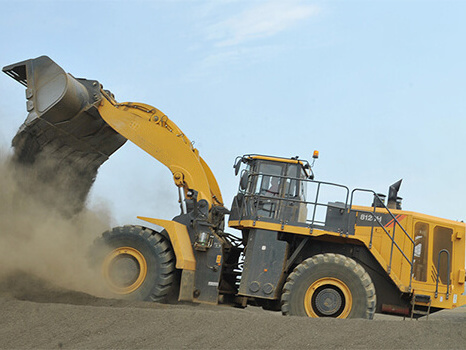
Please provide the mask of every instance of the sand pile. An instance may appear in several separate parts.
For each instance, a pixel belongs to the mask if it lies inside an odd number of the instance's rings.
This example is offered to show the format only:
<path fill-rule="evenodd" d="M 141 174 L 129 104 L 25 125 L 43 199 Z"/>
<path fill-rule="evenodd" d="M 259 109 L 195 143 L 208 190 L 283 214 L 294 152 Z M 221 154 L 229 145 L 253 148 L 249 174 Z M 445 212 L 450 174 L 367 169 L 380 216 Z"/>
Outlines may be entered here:
<path fill-rule="evenodd" d="M 395 317 L 377 315 L 374 321 L 364 320 L 314 319 L 282 316 L 280 314 L 254 307 L 243 309 L 219 306 L 187 305 L 165 305 L 154 303 L 103 299 L 61 288 L 50 283 L 27 275 L 18 275 L 13 279 L 4 279 L 0 284 L 0 349 L 218 349 L 297 349 L 301 348 L 320 349 L 463 349 L 466 342 L 466 308 L 444 311 L 430 316 L 429 320 L 413 321 Z"/>

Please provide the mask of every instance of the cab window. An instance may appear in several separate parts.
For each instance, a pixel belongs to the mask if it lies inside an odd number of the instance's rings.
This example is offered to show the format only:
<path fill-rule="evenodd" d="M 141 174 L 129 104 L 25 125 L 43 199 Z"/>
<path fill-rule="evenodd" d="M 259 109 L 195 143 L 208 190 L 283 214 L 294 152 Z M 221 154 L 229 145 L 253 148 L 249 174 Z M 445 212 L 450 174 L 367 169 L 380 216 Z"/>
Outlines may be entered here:
<path fill-rule="evenodd" d="M 256 178 L 255 187 L 254 193 L 261 195 L 278 195 L 280 186 L 281 178 L 283 171 L 283 164 L 275 164 L 271 163 L 261 162 L 258 170 L 259 174 Z"/>
<path fill-rule="evenodd" d="M 289 165 L 287 171 L 286 176 L 287 176 L 286 180 L 285 189 L 285 196 L 291 198 L 295 199 L 299 196 L 298 187 L 298 181 L 292 178 L 294 178 L 298 177 L 298 170 L 296 165 Z"/>
<path fill-rule="evenodd" d="M 448 284 L 448 272 L 451 272 L 452 238 L 453 230 L 450 228 L 440 226 L 436 226 L 433 231 L 433 237 L 432 262 L 434 267 L 434 271 L 439 274 L 440 280 L 442 284 Z M 450 255 L 450 266 L 448 266 L 448 255 Z M 448 251 L 448 254 L 444 252 L 440 254 L 442 250 Z M 440 265 L 439 262 L 439 253 L 440 255 Z"/>
<path fill-rule="evenodd" d="M 429 224 L 421 222 L 416 222 L 414 229 L 414 255 L 413 276 L 415 280 L 423 282 L 427 282 L 427 272 L 428 250 L 428 244 Z"/>

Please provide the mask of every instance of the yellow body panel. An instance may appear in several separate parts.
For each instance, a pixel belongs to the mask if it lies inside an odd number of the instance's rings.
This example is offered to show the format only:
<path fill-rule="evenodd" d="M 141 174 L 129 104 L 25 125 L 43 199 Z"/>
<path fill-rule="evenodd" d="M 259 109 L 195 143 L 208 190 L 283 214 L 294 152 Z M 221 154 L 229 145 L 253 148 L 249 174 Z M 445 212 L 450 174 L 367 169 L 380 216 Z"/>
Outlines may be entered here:
<path fill-rule="evenodd" d="M 174 177 L 175 184 L 179 187 L 183 187 L 186 192 L 189 188 L 198 191 L 198 200 L 205 199 L 209 204 L 224 205 L 218 184 L 211 171 L 199 155 L 198 150 L 193 147 L 191 142 L 171 120 L 159 110 L 149 105 L 138 103 L 130 103 L 114 104 L 103 98 L 101 104 L 98 108 L 102 117 L 112 128 L 144 150 L 170 169 Z"/>
<path fill-rule="evenodd" d="M 186 270 L 196 271 L 196 261 L 194 256 L 192 247 L 188 232 L 186 226 L 177 222 L 168 220 L 157 219 L 145 217 L 137 217 L 140 219 L 154 224 L 160 226 L 164 227 L 168 234 L 176 256 L 176 268 Z"/>
<path fill-rule="evenodd" d="M 392 209 L 392 213 L 398 220 L 405 230 L 408 236 L 403 231 L 397 224 L 393 241 L 393 224 L 384 225 L 388 235 L 381 226 L 375 225 L 373 229 L 371 245 L 371 234 L 372 226 L 355 226 L 355 235 L 348 235 L 316 228 L 312 230 L 308 227 L 268 222 L 259 220 L 231 220 L 228 226 L 240 229 L 254 228 L 280 232 L 318 237 L 325 239 L 339 240 L 343 243 L 355 243 L 365 245 L 397 286 L 401 292 L 430 295 L 432 301 L 430 306 L 448 309 L 461 306 L 466 304 L 466 298 L 463 294 L 465 285 L 465 237 L 466 225 L 462 222 L 453 221 L 413 212 Z M 434 237 L 433 230 L 438 227 L 451 230 L 452 259 L 451 263 L 449 295 L 447 300 L 447 284 L 440 282 L 438 288 L 436 297 L 436 274 L 437 258 L 433 252 Z M 419 222 L 428 224 L 430 228 L 427 245 L 426 269 L 428 276 L 427 281 L 416 281 L 411 274 L 411 263 L 413 252 L 413 244 L 411 240 L 415 240 L 414 226 Z M 373 212 L 373 207 L 359 207 L 353 206 L 352 209 L 368 212 Z M 375 213 L 387 213 L 386 209 L 377 209 Z M 392 241 L 398 245 L 399 249 L 394 245 L 392 249 Z M 403 257 L 402 251 L 407 258 Z"/>

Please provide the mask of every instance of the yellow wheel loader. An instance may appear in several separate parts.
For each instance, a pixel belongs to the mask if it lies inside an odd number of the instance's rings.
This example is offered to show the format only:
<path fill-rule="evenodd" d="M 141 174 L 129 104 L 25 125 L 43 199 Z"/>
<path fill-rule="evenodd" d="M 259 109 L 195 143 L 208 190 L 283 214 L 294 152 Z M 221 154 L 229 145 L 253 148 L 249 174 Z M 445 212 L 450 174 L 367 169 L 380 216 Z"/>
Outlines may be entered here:
<path fill-rule="evenodd" d="M 101 164 L 128 139 L 169 168 L 179 192 L 180 214 L 170 220 L 140 217 L 148 227 L 132 225 L 114 228 L 97 239 L 94 250 L 108 288 L 117 296 L 141 300 L 165 301 L 174 296 L 181 301 L 242 306 L 253 304 L 288 315 L 343 318 L 373 318 L 375 312 L 407 316 L 416 318 L 443 309 L 450 309 L 466 304 L 464 293 L 465 273 L 465 224 L 403 210 L 398 196 L 401 180 L 389 187 L 388 197 L 366 189 L 350 189 L 343 185 L 315 180 L 310 163 L 297 157 L 288 158 L 251 154 L 238 157 L 233 167 L 239 178 L 239 186 L 230 211 L 226 209 L 215 177 L 186 135 L 163 113 L 150 105 L 130 102 L 120 103 L 98 81 L 74 78 L 45 55 L 4 67 L 4 72 L 25 86 L 28 116 L 13 140 L 16 162 L 32 167 L 40 167 L 43 180 L 50 183 L 58 182 L 68 200 L 60 209 L 66 215 L 72 215 L 80 210 Z M 230 227 L 238 230 L 234 235 L 224 231 L 224 220 L 228 213 Z M 370 199 L 364 206 L 355 202 L 360 194 Z M 149 227 L 161 227 L 160 232 Z"/>

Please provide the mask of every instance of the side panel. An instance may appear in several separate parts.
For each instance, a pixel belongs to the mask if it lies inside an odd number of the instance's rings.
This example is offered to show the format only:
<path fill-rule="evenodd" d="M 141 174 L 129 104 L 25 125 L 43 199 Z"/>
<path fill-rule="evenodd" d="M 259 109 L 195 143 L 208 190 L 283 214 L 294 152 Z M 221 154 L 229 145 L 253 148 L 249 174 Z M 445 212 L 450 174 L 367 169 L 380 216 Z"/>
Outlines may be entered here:
<path fill-rule="evenodd" d="M 246 249 L 246 253 L 239 291 L 240 295 L 270 299 L 278 299 L 281 291 L 278 287 L 283 275 L 288 249 L 288 242 L 277 240 L 277 232 L 257 229 L 250 230 Z"/>
<path fill-rule="evenodd" d="M 205 251 L 194 251 L 196 257 L 197 265 L 196 276 L 195 280 L 194 301 L 211 304 L 217 304 L 218 302 L 220 279 L 221 278 L 223 259 L 222 244 L 217 237 L 214 237 L 211 247 Z"/>

